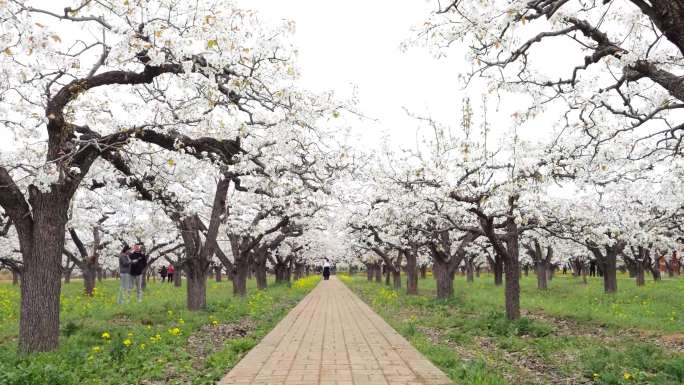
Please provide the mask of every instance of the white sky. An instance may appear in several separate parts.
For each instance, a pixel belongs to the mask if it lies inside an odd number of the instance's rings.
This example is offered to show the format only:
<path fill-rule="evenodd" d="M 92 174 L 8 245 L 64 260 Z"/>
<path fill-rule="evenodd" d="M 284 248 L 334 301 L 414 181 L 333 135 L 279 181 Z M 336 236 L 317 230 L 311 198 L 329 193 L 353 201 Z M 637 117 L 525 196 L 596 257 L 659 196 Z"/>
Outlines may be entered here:
<path fill-rule="evenodd" d="M 458 68 L 467 69 L 457 53 L 446 59 L 435 59 L 426 49 L 416 48 L 401 53 L 399 46 L 401 42 L 413 36 L 410 28 L 424 22 L 436 5 L 434 1 L 350 0 L 345 1 L 323 0 L 241 0 L 240 5 L 259 11 L 262 16 L 273 20 L 286 19 L 296 22 L 295 43 L 299 50 L 299 63 L 304 87 L 314 90 L 334 90 L 341 96 L 348 96 L 356 85 L 360 112 L 376 121 L 367 120 L 354 128 L 367 140 L 375 142 L 386 129 L 392 140 L 409 144 L 414 138 L 416 121 L 407 116 L 402 106 L 414 113 L 433 116 L 444 122 L 460 123 L 462 94 L 457 80 Z"/>

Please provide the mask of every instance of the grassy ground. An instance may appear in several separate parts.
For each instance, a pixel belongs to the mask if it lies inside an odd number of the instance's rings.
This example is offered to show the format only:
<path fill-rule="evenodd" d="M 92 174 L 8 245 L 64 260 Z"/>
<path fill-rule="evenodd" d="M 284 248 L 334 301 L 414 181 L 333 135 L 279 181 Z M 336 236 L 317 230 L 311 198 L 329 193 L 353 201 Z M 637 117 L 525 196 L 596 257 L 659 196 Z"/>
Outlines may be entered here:
<path fill-rule="evenodd" d="M 560 276 L 551 281 L 549 291 L 541 292 L 536 289 L 536 280 L 531 276 L 522 279 L 521 304 L 523 308 L 523 318 L 512 323 L 505 318 L 503 312 L 503 288 L 494 286 L 492 276 L 482 276 L 469 285 L 463 277 L 456 277 L 454 298 L 446 301 L 434 300 L 435 284 L 431 278 L 420 280 L 419 285 L 421 292 L 419 296 L 406 296 L 403 291 L 395 292 L 382 284 L 368 283 L 363 276 L 342 279 L 415 346 L 459 384 L 603 384 L 652 384 L 665 385 L 684 384 L 684 279 L 666 280 L 656 284 L 649 282 L 646 287 L 636 288 L 633 280 L 621 276 L 617 295 L 603 295 L 601 279 L 591 279 L 587 286 L 570 277 Z"/>
<path fill-rule="evenodd" d="M 279 285 L 257 293 L 253 282 L 249 282 L 248 295 L 245 299 L 233 298 L 231 282 L 208 283 L 208 307 L 206 311 L 192 313 L 185 310 L 185 288 L 175 288 L 172 284 L 150 283 L 141 304 L 116 305 L 118 281 L 110 280 L 98 284 L 94 298 L 82 296 L 82 282 L 77 281 L 64 285 L 61 303 L 61 347 L 55 352 L 24 356 L 17 355 L 17 344 L 19 288 L 0 282 L 0 384 L 80 384 L 212 384 L 220 378 L 284 316 L 318 282 L 319 277 L 314 276 L 296 282 L 290 287 Z"/>

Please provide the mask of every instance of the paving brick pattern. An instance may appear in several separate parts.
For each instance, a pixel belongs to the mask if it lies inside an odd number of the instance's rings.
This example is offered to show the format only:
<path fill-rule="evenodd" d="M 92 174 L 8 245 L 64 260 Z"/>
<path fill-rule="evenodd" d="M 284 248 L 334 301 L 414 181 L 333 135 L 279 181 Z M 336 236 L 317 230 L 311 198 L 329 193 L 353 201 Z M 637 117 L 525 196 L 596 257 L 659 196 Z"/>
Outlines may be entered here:
<path fill-rule="evenodd" d="M 255 347 L 220 381 L 218 385 L 241 384 L 284 384 L 357 385 L 448 384 L 452 383 L 442 372 L 426 359 L 333 275 L 329 281 L 323 281 L 306 297 Z"/>

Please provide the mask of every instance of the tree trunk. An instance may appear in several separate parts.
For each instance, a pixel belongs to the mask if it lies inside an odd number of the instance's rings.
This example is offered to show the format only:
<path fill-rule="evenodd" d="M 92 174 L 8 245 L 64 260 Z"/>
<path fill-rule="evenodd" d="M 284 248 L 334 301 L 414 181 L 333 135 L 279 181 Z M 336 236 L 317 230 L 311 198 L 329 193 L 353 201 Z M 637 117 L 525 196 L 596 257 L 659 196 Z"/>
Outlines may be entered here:
<path fill-rule="evenodd" d="M 466 260 L 466 281 L 472 283 L 474 280 L 474 265 L 473 261 L 469 260 Z"/>
<path fill-rule="evenodd" d="M 503 262 L 501 257 L 497 256 L 495 256 L 494 263 L 492 267 L 493 268 L 494 280 L 496 286 L 500 286 L 503 282 Z"/>
<path fill-rule="evenodd" d="M 222 268 L 224 268 L 220 265 L 214 267 L 215 279 L 216 282 L 222 282 Z"/>
<path fill-rule="evenodd" d="M 246 288 L 247 278 L 249 273 L 250 267 L 246 258 L 242 257 L 240 258 L 235 258 L 233 280 L 233 296 L 245 296 L 247 292 Z"/>
<path fill-rule="evenodd" d="M 539 290 L 547 290 L 548 286 L 547 280 L 548 274 L 548 269 L 546 261 L 537 261 L 535 264 L 535 270 L 537 278 L 537 285 Z"/>
<path fill-rule="evenodd" d="M 98 282 L 102 282 L 103 278 L 103 269 L 101 267 L 97 267 L 96 270 L 97 280 Z"/>
<path fill-rule="evenodd" d="M 16 286 L 17 285 L 19 284 L 19 273 L 15 270 L 11 270 L 12 280 L 12 284 Z"/>
<path fill-rule="evenodd" d="M 381 265 L 379 264 L 375 264 L 374 270 L 375 272 L 375 279 L 376 283 L 381 283 L 382 281 L 382 272 Z"/>
<path fill-rule="evenodd" d="M 141 286 L 142 290 L 146 290 L 147 283 L 148 267 L 147 265 L 143 270 L 141 274 Z"/>
<path fill-rule="evenodd" d="M 406 265 L 407 287 L 407 295 L 418 295 L 418 282 L 417 259 L 417 255 L 409 251 L 406 255 Z"/>
<path fill-rule="evenodd" d="M 27 353 L 55 350 L 59 343 L 59 323 L 62 268 L 62 255 L 65 237 L 65 227 L 67 219 L 68 199 L 62 196 L 63 193 L 58 186 L 52 185 L 53 192 L 45 194 L 34 191 L 30 191 L 30 203 L 33 208 L 33 224 L 30 234 L 20 233 L 19 237 L 25 239 L 22 243 L 23 271 L 21 279 L 21 296 L 18 350 Z M 29 190 L 35 190 L 33 186 Z"/>
<path fill-rule="evenodd" d="M 506 315 L 509 320 L 515 320 L 520 318 L 520 287 L 519 283 L 520 275 L 519 262 L 517 256 L 517 252 L 511 252 L 509 247 L 509 251 L 513 257 L 506 259 L 504 268 L 506 280 L 505 285 L 505 293 Z M 515 241 L 517 245 L 517 238 Z"/>
<path fill-rule="evenodd" d="M 367 281 L 372 283 L 374 271 L 373 270 L 373 265 L 371 264 L 366 264 Z"/>
<path fill-rule="evenodd" d="M 642 263 L 637 261 L 636 266 L 635 272 L 636 284 L 638 286 L 644 286 L 645 284 L 645 280 L 644 267 Z"/>
<path fill-rule="evenodd" d="M 260 262 L 255 261 L 254 268 L 255 268 L 254 273 L 256 279 L 257 285 L 257 289 L 261 290 L 265 290 L 268 286 L 267 277 L 267 272 L 266 265 L 265 261 L 258 261 Z"/>
<path fill-rule="evenodd" d="M 66 284 L 70 283 L 71 278 L 73 270 L 74 269 L 66 269 L 63 271 L 63 275 L 64 283 Z"/>
<path fill-rule="evenodd" d="M 627 258 L 625 258 L 626 265 L 629 275 L 630 278 L 635 278 L 637 275 L 637 269 L 638 261 L 634 260 L 636 261 L 633 263 L 629 263 Z"/>
<path fill-rule="evenodd" d="M 276 283 L 278 284 L 283 283 L 290 283 L 291 276 L 289 267 L 287 264 L 283 263 L 277 263 L 274 267 Z"/>
<path fill-rule="evenodd" d="M 517 224 L 510 219 L 507 224 L 508 236 L 506 243 L 507 258 L 500 258 L 503 260 L 505 273 L 505 295 L 506 315 L 509 320 L 515 320 L 520 318 L 520 276 L 519 253 L 519 234 Z"/>
<path fill-rule="evenodd" d="M 206 308 L 206 286 L 208 267 L 208 262 L 197 257 L 193 257 L 188 260 L 186 264 L 187 296 L 187 306 L 188 310 L 193 311 L 201 310 Z"/>
<path fill-rule="evenodd" d="M 393 280 L 393 286 L 395 290 L 400 290 L 401 288 L 401 270 L 399 269 L 395 269 L 391 271 L 391 272 Z"/>
<path fill-rule="evenodd" d="M 305 270 L 304 268 L 304 264 L 300 263 L 296 263 L 295 266 L 295 275 L 294 279 L 297 280 L 298 280 L 304 277 Z"/>
<path fill-rule="evenodd" d="M 444 299 L 452 297 L 454 293 L 453 289 L 454 273 L 449 271 L 448 264 L 441 261 L 435 260 L 433 266 L 433 276 L 436 281 L 437 289 L 437 299 Z"/>
<path fill-rule="evenodd" d="M 613 293 L 617 292 L 617 257 L 616 252 L 611 250 L 606 253 L 605 262 L 603 267 L 604 289 L 605 293 Z"/>
<path fill-rule="evenodd" d="M 83 272 L 84 291 L 87 296 L 92 296 L 96 284 L 97 272 L 97 268 L 93 266 L 86 264 L 83 269 L 82 274 Z"/>
<path fill-rule="evenodd" d="M 180 265 L 178 266 L 174 266 L 174 273 L 173 277 L 174 283 L 174 287 L 181 287 L 182 285 L 182 269 Z"/>
<path fill-rule="evenodd" d="M 427 275 L 427 265 L 422 265 L 420 269 L 420 278 L 422 279 L 426 279 Z"/>

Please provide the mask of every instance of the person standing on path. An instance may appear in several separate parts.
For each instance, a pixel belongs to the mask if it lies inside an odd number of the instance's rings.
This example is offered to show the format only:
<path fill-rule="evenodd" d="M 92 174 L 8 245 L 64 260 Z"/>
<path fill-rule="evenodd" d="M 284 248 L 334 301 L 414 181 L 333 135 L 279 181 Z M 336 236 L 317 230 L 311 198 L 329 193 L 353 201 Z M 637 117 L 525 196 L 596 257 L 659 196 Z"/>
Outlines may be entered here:
<path fill-rule="evenodd" d="M 323 274 L 324 280 L 329 280 L 330 274 L 330 264 L 328 259 L 326 257 L 323 266 Z"/>
<path fill-rule="evenodd" d="M 142 302 L 142 275 L 147 265 L 148 258 L 141 250 L 140 244 L 133 245 L 133 251 L 130 255 L 131 263 L 130 273 L 133 284 L 136 288 L 137 300 L 138 302 Z"/>
<path fill-rule="evenodd" d="M 167 271 L 167 280 L 168 282 L 172 282 L 174 277 L 175 269 L 172 264 L 169 264 Z"/>
<path fill-rule="evenodd" d="M 167 268 L 166 266 L 162 266 L 159 271 L 161 278 L 161 282 L 164 282 L 167 276 L 168 272 Z"/>
<path fill-rule="evenodd" d="M 120 283 L 120 287 L 119 294 L 117 299 L 117 303 L 122 304 L 125 302 L 129 302 L 130 298 L 130 291 L 132 286 L 131 279 L 130 271 L 131 267 L 131 261 L 129 255 L 130 247 L 125 245 L 119 255 L 119 265 Z"/>

